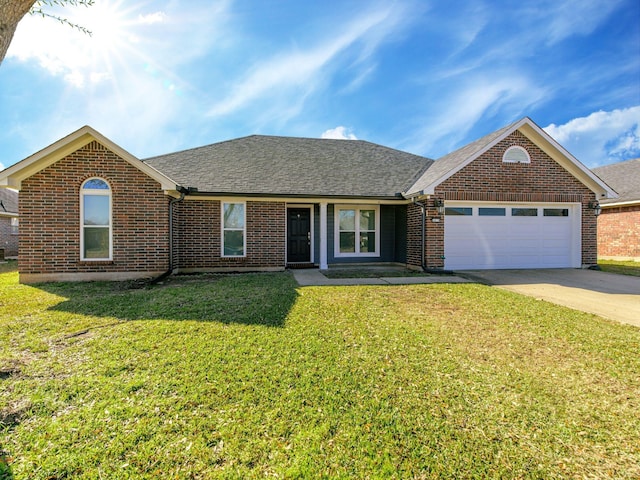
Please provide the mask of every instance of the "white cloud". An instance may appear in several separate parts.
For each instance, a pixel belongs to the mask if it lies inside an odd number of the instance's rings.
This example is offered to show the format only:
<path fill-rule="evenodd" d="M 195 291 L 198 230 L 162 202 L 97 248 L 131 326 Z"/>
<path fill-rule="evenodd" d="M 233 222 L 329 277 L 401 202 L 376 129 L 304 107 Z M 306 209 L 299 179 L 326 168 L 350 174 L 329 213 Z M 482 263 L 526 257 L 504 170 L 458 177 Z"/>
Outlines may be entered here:
<path fill-rule="evenodd" d="M 67 87 L 62 89 L 56 82 L 49 93 L 50 103 L 47 114 L 30 122 L 37 125 L 24 134 L 24 144 L 35 143 L 37 148 L 42 148 L 43 137 L 52 142 L 87 123 L 137 155 L 143 155 L 150 150 L 154 152 L 168 151 L 178 146 L 183 125 L 193 119 L 181 112 L 199 110 L 192 97 L 199 92 L 175 72 L 189 71 L 182 67 L 207 53 L 220 38 L 227 40 L 227 0 L 211 2 L 196 9 L 187 9 L 173 2 L 166 4 L 161 12 L 144 9 L 150 2 L 134 2 L 129 6 L 119 0 L 98 0 L 91 8 L 65 9 L 65 17 L 94 31 L 91 37 L 51 19 L 27 15 L 20 24 L 7 57 L 40 70 L 46 77 L 55 77 Z M 97 16 L 90 21 L 70 16 L 74 13 Z M 101 16 L 105 22 L 96 30 L 96 24 Z"/>
<path fill-rule="evenodd" d="M 466 141 L 469 133 L 478 122 L 499 112 L 503 116 L 516 117 L 544 98 L 545 90 L 534 85 L 525 77 L 513 72 L 505 71 L 496 71 L 489 75 L 484 74 L 466 75 L 461 85 L 453 86 L 452 93 L 442 94 L 436 101 L 437 95 L 433 95 L 434 99 L 431 103 L 429 116 L 422 118 L 422 125 L 418 126 L 406 143 L 405 149 L 429 156 L 439 157 L 460 147 L 460 143 Z"/>
<path fill-rule="evenodd" d="M 90 31 L 89 35 L 49 17 L 26 15 L 19 24 L 7 54 L 7 58 L 14 58 L 22 62 L 35 62 L 52 76 L 60 76 L 70 85 L 77 88 L 83 88 L 109 78 L 133 74 L 132 68 L 143 63 L 152 63 L 165 70 L 172 69 L 202 54 L 215 40 L 226 33 L 220 26 L 225 20 L 227 1 L 223 0 L 199 9 L 196 16 L 183 8 L 169 14 L 163 11 L 139 12 L 147 4 L 141 3 L 125 7 L 122 1 L 108 0 L 99 0 L 90 7 L 68 7 L 59 13 L 54 6 L 51 11 Z"/>
<path fill-rule="evenodd" d="M 286 103 L 297 103 L 298 107 L 291 110 L 291 114 L 296 115 L 301 107 L 299 101 L 317 89 L 332 72 L 332 64 L 338 57 L 356 44 L 360 46 L 358 62 L 362 62 L 374 53 L 377 47 L 391 35 L 402 21 L 405 11 L 398 4 L 391 7 L 376 9 L 365 13 L 354 21 L 342 27 L 341 33 L 330 32 L 313 47 L 306 50 L 299 50 L 274 56 L 270 59 L 254 66 L 244 77 L 237 82 L 230 92 L 223 92 L 224 99 L 214 104 L 207 113 L 213 117 L 226 115 L 253 104 L 261 99 L 268 98 L 272 103 L 277 97 L 286 96 Z M 277 105 L 271 109 L 287 109 L 287 106 Z M 298 102 L 290 100 L 297 97 Z"/>
<path fill-rule="evenodd" d="M 336 139 L 353 140 L 357 140 L 357 137 L 344 126 L 339 126 L 332 129 L 327 130 L 321 134 L 321 138 L 326 139 Z"/>
<path fill-rule="evenodd" d="M 554 0 L 545 5 L 538 5 L 538 7 L 543 14 L 548 17 L 542 25 L 546 25 L 548 41 L 550 44 L 554 44 L 572 35 L 587 35 L 597 28 L 620 4 L 620 0 L 567 0 L 560 2 Z"/>
<path fill-rule="evenodd" d="M 163 23 L 167 21 L 167 16 L 164 12 L 160 11 L 149 14 L 144 15 L 139 13 L 138 17 L 138 23 L 145 24 L 149 25 L 157 23 Z"/>
<path fill-rule="evenodd" d="M 573 119 L 562 125 L 549 124 L 544 130 L 583 163 L 590 168 L 640 156 L 640 105 L 624 109 L 617 109 L 609 112 L 601 111 L 595 112 L 587 116 Z"/>

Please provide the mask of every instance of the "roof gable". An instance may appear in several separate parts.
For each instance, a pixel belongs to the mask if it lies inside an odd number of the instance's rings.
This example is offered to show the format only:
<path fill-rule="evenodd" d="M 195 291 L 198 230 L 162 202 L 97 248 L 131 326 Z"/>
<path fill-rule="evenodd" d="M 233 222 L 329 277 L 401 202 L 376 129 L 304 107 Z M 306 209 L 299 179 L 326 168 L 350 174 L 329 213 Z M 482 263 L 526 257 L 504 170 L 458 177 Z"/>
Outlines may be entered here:
<path fill-rule="evenodd" d="M 637 158 L 600 167 L 593 169 L 593 172 L 614 188 L 619 195 L 619 198 L 607 200 L 603 201 L 603 205 L 614 204 L 618 205 L 624 203 L 640 203 L 640 158 Z"/>
<path fill-rule="evenodd" d="M 146 163 L 174 178 L 179 184 L 197 188 L 200 194 L 263 195 L 322 197 L 402 198 L 402 191 L 410 186 L 434 161 L 429 159 L 361 140 L 339 140 L 254 135 L 211 145 L 146 159 Z"/>
<path fill-rule="evenodd" d="M 7 187 L 20 190 L 22 181 L 38 172 L 62 159 L 93 141 L 96 141 L 144 173 L 160 183 L 163 190 L 171 191 L 176 189 L 176 184 L 171 179 L 140 160 L 89 126 L 85 126 L 10 167 L 0 172 L 0 187 Z"/>
<path fill-rule="evenodd" d="M 436 187 L 493 147 L 514 132 L 518 130 L 550 157 L 592 191 L 600 198 L 615 198 L 616 192 L 574 157 L 538 126 L 528 117 L 524 118 L 487 135 L 435 161 L 432 167 L 428 169 L 408 191 L 407 196 L 415 196 L 434 193 Z"/>

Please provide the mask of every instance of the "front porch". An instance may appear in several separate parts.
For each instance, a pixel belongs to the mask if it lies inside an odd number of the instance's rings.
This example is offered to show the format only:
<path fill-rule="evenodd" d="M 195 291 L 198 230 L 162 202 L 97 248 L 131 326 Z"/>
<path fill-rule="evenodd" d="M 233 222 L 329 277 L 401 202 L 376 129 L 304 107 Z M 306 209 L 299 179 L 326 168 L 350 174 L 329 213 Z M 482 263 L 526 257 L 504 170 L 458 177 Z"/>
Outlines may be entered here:
<path fill-rule="evenodd" d="M 286 267 L 293 269 L 317 267 L 321 270 L 327 270 L 330 266 L 364 264 L 407 265 L 407 203 L 389 202 L 364 203 L 344 200 L 337 202 L 320 201 L 316 203 L 304 204 L 286 204 Z"/>

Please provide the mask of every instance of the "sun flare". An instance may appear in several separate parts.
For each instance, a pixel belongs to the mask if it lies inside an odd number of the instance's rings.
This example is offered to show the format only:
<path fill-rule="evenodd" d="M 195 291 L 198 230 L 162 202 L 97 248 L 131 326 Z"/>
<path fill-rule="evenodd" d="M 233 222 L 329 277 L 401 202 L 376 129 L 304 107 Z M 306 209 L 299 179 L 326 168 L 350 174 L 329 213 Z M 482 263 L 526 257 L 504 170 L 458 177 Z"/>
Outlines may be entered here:
<path fill-rule="evenodd" d="M 85 39 L 87 45 L 95 55 L 106 56 L 118 54 L 122 49 L 127 48 L 128 40 L 133 37 L 132 27 L 134 22 L 129 16 L 130 12 L 122 8 L 122 2 L 96 1 L 95 5 L 85 8 L 75 8 L 73 22 L 90 32 L 90 36 Z"/>

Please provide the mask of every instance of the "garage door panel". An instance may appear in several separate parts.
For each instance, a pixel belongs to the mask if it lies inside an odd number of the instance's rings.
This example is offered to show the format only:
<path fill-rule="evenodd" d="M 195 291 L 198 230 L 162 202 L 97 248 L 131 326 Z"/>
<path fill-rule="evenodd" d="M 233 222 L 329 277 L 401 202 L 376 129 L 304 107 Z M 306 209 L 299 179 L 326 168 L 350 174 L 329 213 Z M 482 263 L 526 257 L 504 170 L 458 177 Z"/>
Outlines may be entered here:
<path fill-rule="evenodd" d="M 513 251 L 525 254 L 529 253 L 533 249 L 537 250 L 539 246 L 539 240 L 531 237 L 515 238 L 509 238 L 509 246 Z"/>
<path fill-rule="evenodd" d="M 573 210 L 569 207 L 569 216 L 548 217 L 543 215 L 543 208 L 567 208 L 571 205 L 550 206 L 546 205 L 518 205 L 522 208 L 534 209 L 539 215 L 519 216 L 511 216 L 513 205 L 503 205 L 497 204 L 483 204 L 481 208 L 505 208 L 506 216 L 478 216 L 479 208 L 473 208 L 473 215 L 455 216 L 445 215 L 445 268 L 452 269 L 528 268 L 564 268 L 572 266 L 572 256 L 577 246 L 571 243 L 579 240 L 579 232 L 574 231 L 579 227 L 579 222 L 574 222 L 572 216 Z"/>

